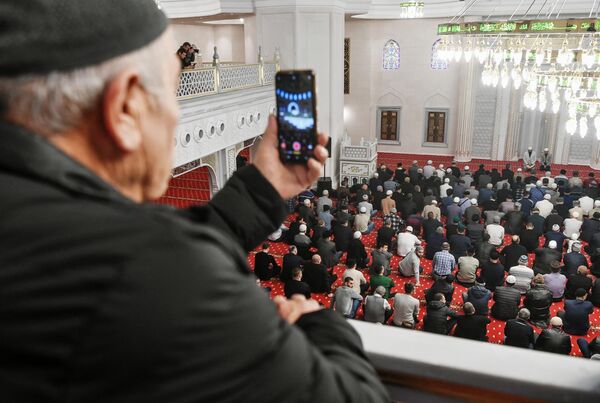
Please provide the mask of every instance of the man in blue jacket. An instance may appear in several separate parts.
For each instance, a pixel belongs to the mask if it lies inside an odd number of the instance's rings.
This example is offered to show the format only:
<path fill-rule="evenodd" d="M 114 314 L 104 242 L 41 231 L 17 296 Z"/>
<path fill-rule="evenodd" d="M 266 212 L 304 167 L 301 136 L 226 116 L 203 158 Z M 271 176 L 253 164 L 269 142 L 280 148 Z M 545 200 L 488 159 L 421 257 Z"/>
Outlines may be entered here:
<path fill-rule="evenodd" d="M 563 320 L 564 324 L 563 330 L 567 333 L 575 335 L 586 335 L 590 327 L 589 316 L 593 311 L 593 306 L 591 302 L 586 300 L 587 298 L 587 292 L 581 288 L 575 291 L 576 300 L 565 300 L 565 311 L 560 311 L 556 314 Z"/>

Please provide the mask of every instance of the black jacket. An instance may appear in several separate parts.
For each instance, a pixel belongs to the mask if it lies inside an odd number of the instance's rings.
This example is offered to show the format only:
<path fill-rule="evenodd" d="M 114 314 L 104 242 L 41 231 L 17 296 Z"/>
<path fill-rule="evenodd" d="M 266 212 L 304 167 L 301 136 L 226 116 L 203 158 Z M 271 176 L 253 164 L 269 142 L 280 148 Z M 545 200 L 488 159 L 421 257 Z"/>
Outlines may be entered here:
<path fill-rule="evenodd" d="M 322 293 L 329 292 L 332 282 L 330 275 L 325 265 L 309 262 L 304 264 L 303 272 L 303 276 L 302 280 L 309 285 L 312 292 L 317 293 Z"/>
<path fill-rule="evenodd" d="M 588 298 L 590 302 L 592 302 L 593 306 L 600 307 L 600 279 L 596 279 L 593 284 L 592 288 L 591 289 L 592 294 Z"/>
<path fill-rule="evenodd" d="M 290 281 L 292 278 L 292 269 L 295 267 L 301 266 L 304 262 L 303 258 L 297 255 L 291 253 L 287 253 L 289 254 L 284 255 L 282 265 L 282 271 L 280 275 L 280 280 L 284 282 Z"/>
<path fill-rule="evenodd" d="M 581 239 L 589 243 L 592 239 L 594 234 L 600 231 L 600 220 L 590 219 L 585 219 L 580 230 L 581 232 Z"/>
<path fill-rule="evenodd" d="M 366 267 L 368 262 L 368 255 L 364 245 L 360 239 L 351 239 L 347 253 L 347 259 L 354 259 L 357 263 L 360 268 Z"/>
<path fill-rule="evenodd" d="M 504 262 L 504 267 L 506 271 L 509 271 L 511 267 L 517 266 L 519 258 L 523 255 L 527 255 L 527 249 L 522 245 L 518 243 L 513 242 L 502 249 L 500 253 Z"/>
<path fill-rule="evenodd" d="M 475 249 L 476 251 L 475 256 L 479 261 L 481 266 L 485 262 L 489 261 L 489 257 L 491 252 L 496 249 L 496 247 L 488 242 L 486 242 L 482 241 L 475 245 Z"/>
<path fill-rule="evenodd" d="M 542 274 L 546 274 L 550 273 L 551 269 L 551 263 L 556 260 L 560 262 L 562 257 L 561 251 L 557 250 L 544 247 L 545 248 L 538 248 L 535 252 L 535 258 L 534 262 L 533 267 L 535 274 L 541 273 Z"/>
<path fill-rule="evenodd" d="M 434 256 L 437 252 L 441 251 L 443 243 L 447 241 L 443 234 L 439 234 L 435 232 L 429 237 L 425 240 L 427 241 L 426 248 L 426 259 L 432 260 Z"/>
<path fill-rule="evenodd" d="M 524 305 L 531 313 L 530 322 L 548 322 L 550 315 L 550 307 L 552 304 L 552 292 L 543 284 L 539 284 L 534 286 L 525 294 Z"/>
<path fill-rule="evenodd" d="M 241 168 L 207 206 L 180 210 L 154 204 L 136 204 L 39 137 L 0 122 L 0 186 L 4 191 L 0 200 L 0 266 L 2 270 L 0 297 L 7 302 L 0 307 L 0 385 L 2 400 L 14 402 L 58 402 L 67 400 L 85 402 L 125 401 L 129 402 L 188 401 L 389 401 L 386 392 L 362 350 L 360 338 L 344 319 L 327 309 L 306 315 L 292 326 L 278 316 L 274 305 L 256 283 L 247 265 L 247 254 L 279 226 L 286 212 L 283 200 L 255 167 Z M 271 380 L 269 389 L 256 387 L 262 378 Z"/>
<path fill-rule="evenodd" d="M 576 273 L 579 266 L 583 266 L 587 267 L 589 266 L 586 258 L 582 253 L 576 252 L 571 252 L 564 255 L 563 260 L 563 266 L 561 270 L 562 274 L 568 277 L 572 274 Z"/>
<path fill-rule="evenodd" d="M 510 211 L 503 217 L 505 221 L 505 230 L 507 234 L 515 235 L 519 235 L 521 234 L 524 221 L 524 217 L 523 212 L 519 211 Z"/>
<path fill-rule="evenodd" d="M 285 284 L 284 289 L 284 293 L 287 298 L 291 298 L 295 294 L 299 294 L 304 295 L 307 299 L 311 299 L 311 293 L 310 286 L 306 283 L 302 281 L 290 280 Z"/>
<path fill-rule="evenodd" d="M 499 263 L 493 263 L 489 261 L 481 265 L 480 280 L 485 283 L 485 287 L 490 291 L 494 292 L 496 288 L 504 283 L 504 279 L 505 271 L 503 265 Z"/>
<path fill-rule="evenodd" d="M 381 227 L 377 233 L 377 239 L 376 246 L 378 249 L 381 245 L 385 244 L 388 245 L 388 250 L 392 250 L 392 245 L 393 237 L 395 236 L 395 232 L 391 227 L 387 227 L 385 225 Z"/>
<path fill-rule="evenodd" d="M 561 354 L 568 355 L 571 351 L 571 340 L 569 336 L 562 331 L 551 328 L 545 329 L 539 335 L 535 344 L 535 349 L 537 350 Z"/>
<path fill-rule="evenodd" d="M 566 299 L 575 299 L 575 291 L 580 288 L 584 289 L 588 294 L 592 285 L 592 279 L 584 275 L 577 273 L 568 276 L 567 278 L 568 280 L 566 286 L 564 295 Z"/>
<path fill-rule="evenodd" d="M 479 315 L 463 315 L 457 317 L 457 324 L 454 332 L 454 336 L 474 340 L 487 341 L 487 326 L 490 322 L 490 319 L 485 316 Z"/>
<path fill-rule="evenodd" d="M 336 250 L 335 244 L 332 240 L 321 239 L 317 245 L 317 253 L 321 256 L 323 264 L 328 268 L 330 268 L 337 264 L 336 255 L 337 251 Z"/>
<path fill-rule="evenodd" d="M 348 226 L 336 225 L 333 229 L 334 240 L 337 251 L 347 251 L 351 240 L 352 240 L 353 233 L 352 229 Z"/>
<path fill-rule="evenodd" d="M 255 262 L 254 271 L 257 277 L 261 280 L 269 280 L 275 275 L 279 274 L 280 268 L 273 256 L 260 250 L 255 256 Z M 272 268 L 270 270 L 268 265 L 271 264 Z"/>
<path fill-rule="evenodd" d="M 496 287 L 493 298 L 495 302 L 491 311 L 494 318 L 501 320 L 515 319 L 517 315 L 521 297 L 520 292 L 515 288 L 506 286 Z"/>
<path fill-rule="evenodd" d="M 506 322 L 504 331 L 505 337 L 506 335 L 505 345 L 524 348 L 529 348 L 529 346 L 534 344 L 534 332 L 532 327 L 528 323 L 521 319 L 511 319 Z"/>
<path fill-rule="evenodd" d="M 432 302 L 434 294 L 440 293 L 444 294 L 446 301 L 446 305 L 449 307 L 451 304 L 453 297 L 454 289 L 455 287 L 451 284 L 445 281 L 445 279 L 438 279 L 433 283 L 432 287 L 425 292 L 426 301 L 427 303 Z"/>
<path fill-rule="evenodd" d="M 449 308 L 442 301 L 432 301 L 427 304 L 427 312 L 424 321 L 424 331 L 440 334 L 448 334 L 449 318 L 454 318 L 457 316 L 455 312 Z"/>
<path fill-rule="evenodd" d="M 520 239 L 520 244 L 526 248 L 528 252 L 533 252 L 539 245 L 540 241 L 538 236 L 533 229 L 529 230 L 525 229 L 521 232 Z"/>
<path fill-rule="evenodd" d="M 564 220 L 560 215 L 556 213 L 557 214 L 551 214 L 547 216 L 545 220 L 544 231 L 548 232 L 552 230 L 553 225 L 559 225 L 561 228 Z"/>
<path fill-rule="evenodd" d="M 426 241 L 432 234 L 434 234 L 437 228 L 443 226 L 441 222 L 438 220 L 434 218 L 435 219 L 425 219 L 422 224 L 423 230 L 423 237 Z"/>

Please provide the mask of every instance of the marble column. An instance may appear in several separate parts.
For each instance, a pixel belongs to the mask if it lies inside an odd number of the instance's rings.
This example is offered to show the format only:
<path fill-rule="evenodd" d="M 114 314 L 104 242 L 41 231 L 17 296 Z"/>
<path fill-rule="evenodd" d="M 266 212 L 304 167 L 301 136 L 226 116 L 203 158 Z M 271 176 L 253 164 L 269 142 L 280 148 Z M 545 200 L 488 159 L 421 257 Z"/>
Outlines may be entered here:
<path fill-rule="evenodd" d="M 461 64 L 460 79 L 459 105 L 458 112 L 457 138 L 455 152 L 455 160 L 461 162 L 469 162 L 472 158 L 472 147 L 474 131 L 474 127 L 473 123 L 475 111 L 475 102 L 477 86 L 477 79 L 476 62 L 472 60 L 471 62 L 465 64 Z"/>
<path fill-rule="evenodd" d="M 592 158 L 590 162 L 590 167 L 594 169 L 600 169 L 600 142 L 598 139 L 594 139 L 593 142 Z M 590 135 L 589 132 L 588 135 Z"/>
<path fill-rule="evenodd" d="M 336 183 L 339 157 L 339 143 L 343 136 L 344 127 L 343 50 L 344 52 L 345 11 L 340 2 L 335 0 L 310 1 L 306 0 L 285 1 L 255 0 L 257 43 L 267 55 L 273 54 L 276 48 L 280 48 L 282 69 L 311 69 L 316 73 L 317 97 L 318 130 L 328 134 L 332 139 L 332 155 L 326 166 L 326 174 Z"/>
<path fill-rule="evenodd" d="M 520 110 L 522 98 L 522 91 L 512 89 L 510 96 L 510 101 L 507 134 L 505 144 L 504 155 L 504 159 L 510 161 L 518 160 L 519 139 L 522 115 Z"/>

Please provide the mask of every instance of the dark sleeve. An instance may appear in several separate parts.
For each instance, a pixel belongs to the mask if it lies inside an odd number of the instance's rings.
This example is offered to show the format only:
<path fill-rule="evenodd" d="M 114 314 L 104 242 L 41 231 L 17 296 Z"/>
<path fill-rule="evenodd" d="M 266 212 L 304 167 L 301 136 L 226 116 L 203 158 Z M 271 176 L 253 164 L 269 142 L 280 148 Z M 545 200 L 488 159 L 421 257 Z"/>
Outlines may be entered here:
<path fill-rule="evenodd" d="M 205 225 L 209 225 L 227 233 L 234 238 L 234 242 L 240 245 L 247 252 L 253 249 L 269 235 L 277 229 L 285 217 L 285 203 L 278 193 L 256 167 L 252 165 L 242 168 L 235 173 L 226 184 L 213 198 L 207 205 L 202 207 L 194 206 L 179 213 Z"/>

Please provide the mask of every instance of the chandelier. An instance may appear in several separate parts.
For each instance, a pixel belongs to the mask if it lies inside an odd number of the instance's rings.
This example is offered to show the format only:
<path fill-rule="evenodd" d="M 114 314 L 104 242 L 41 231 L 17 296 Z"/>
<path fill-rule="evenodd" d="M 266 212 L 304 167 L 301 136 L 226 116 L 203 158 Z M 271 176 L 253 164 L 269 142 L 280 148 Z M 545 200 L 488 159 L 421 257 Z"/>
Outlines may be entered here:
<path fill-rule="evenodd" d="M 445 36 L 438 49 L 438 55 L 445 60 L 457 62 L 475 60 L 483 66 L 482 83 L 486 86 L 507 88 L 511 83 L 515 90 L 525 88 L 523 104 L 527 109 L 558 114 L 566 106 L 570 118 L 566 125 L 567 132 L 573 136 L 578 130 L 581 137 L 585 137 L 592 123 L 600 141 L 600 20 L 589 18 L 587 19 L 523 20 L 444 24 L 438 25 L 438 34 Z"/>
<path fill-rule="evenodd" d="M 400 7 L 401 11 L 400 18 L 406 19 L 413 18 L 419 18 L 423 17 L 424 2 L 410 1 L 412 2 L 404 2 L 400 3 Z"/>

